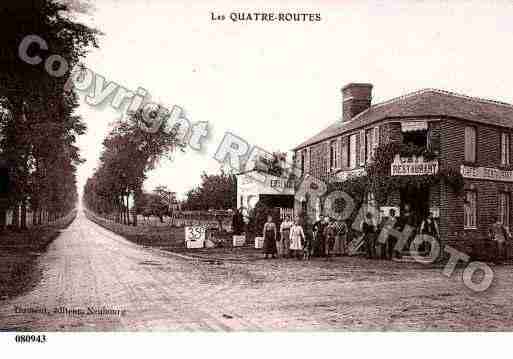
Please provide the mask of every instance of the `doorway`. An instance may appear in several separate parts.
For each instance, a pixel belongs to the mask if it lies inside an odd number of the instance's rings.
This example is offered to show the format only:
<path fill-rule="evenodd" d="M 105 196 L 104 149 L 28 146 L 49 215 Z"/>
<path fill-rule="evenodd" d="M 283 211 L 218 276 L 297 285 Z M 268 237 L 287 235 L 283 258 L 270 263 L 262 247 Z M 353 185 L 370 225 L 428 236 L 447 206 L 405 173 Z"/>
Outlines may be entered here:
<path fill-rule="evenodd" d="M 414 218 L 415 226 L 418 227 L 424 218 L 426 218 L 429 213 L 430 208 L 429 203 L 429 188 L 424 188 L 409 187 L 401 189 L 400 194 L 400 206 L 401 214 L 403 214 L 405 205 L 409 204 Z"/>

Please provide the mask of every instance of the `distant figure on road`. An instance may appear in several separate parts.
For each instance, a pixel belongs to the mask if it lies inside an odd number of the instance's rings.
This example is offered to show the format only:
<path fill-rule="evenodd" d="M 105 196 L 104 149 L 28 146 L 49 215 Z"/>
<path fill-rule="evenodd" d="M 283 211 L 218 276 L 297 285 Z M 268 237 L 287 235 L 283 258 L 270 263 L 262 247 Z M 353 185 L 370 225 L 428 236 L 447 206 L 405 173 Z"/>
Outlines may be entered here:
<path fill-rule="evenodd" d="M 294 223 L 290 229 L 290 248 L 292 255 L 297 257 L 297 259 L 301 259 L 301 254 L 302 256 L 304 246 L 303 245 L 306 241 L 305 235 L 303 229 L 299 224 L 299 218 L 295 217 Z"/>
<path fill-rule="evenodd" d="M 267 221 L 264 225 L 263 229 L 264 249 L 265 259 L 267 259 L 270 254 L 274 259 L 277 253 L 276 239 L 277 235 L 277 231 L 275 223 L 274 223 L 271 215 L 267 215 Z"/>
<path fill-rule="evenodd" d="M 281 223 L 280 227 L 281 243 L 281 255 L 284 257 L 289 257 L 290 255 L 290 230 L 294 223 L 291 219 L 289 215 L 285 216 L 285 220 Z"/>

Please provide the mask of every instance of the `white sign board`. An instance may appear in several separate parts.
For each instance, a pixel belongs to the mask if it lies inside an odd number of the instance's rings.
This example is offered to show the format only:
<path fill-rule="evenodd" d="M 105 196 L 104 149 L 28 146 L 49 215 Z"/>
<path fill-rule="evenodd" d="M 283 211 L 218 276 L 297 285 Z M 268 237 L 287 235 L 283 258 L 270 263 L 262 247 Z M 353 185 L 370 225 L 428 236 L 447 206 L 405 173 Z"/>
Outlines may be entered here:
<path fill-rule="evenodd" d="M 264 242 L 264 238 L 260 236 L 261 237 L 255 237 L 255 248 L 258 249 L 262 249 L 263 247 Z"/>
<path fill-rule="evenodd" d="M 411 121 L 409 122 L 402 122 L 401 125 L 401 131 L 404 132 L 411 132 L 427 130 L 428 126 L 426 121 Z"/>
<path fill-rule="evenodd" d="M 391 176 L 409 176 L 432 175 L 438 173 L 438 169 L 439 165 L 437 160 L 428 161 L 424 161 L 423 157 L 414 157 L 407 159 L 400 159 L 397 155 L 391 165 Z"/>
<path fill-rule="evenodd" d="M 513 171 L 503 170 L 494 168 L 482 167 L 474 167 L 463 165 L 461 165 L 460 172 L 464 178 L 475 179 L 490 180 L 494 181 L 513 182 Z"/>
<path fill-rule="evenodd" d="M 357 177 L 364 176 L 366 175 L 366 171 L 363 167 L 358 169 L 343 171 L 341 171 L 335 174 L 335 181 L 345 181 L 352 178 Z"/>
<path fill-rule="evenodd" d="M 246 241 L 246 239 L 245 235 L 234 235 L 233 238 L 233 247 L 239 247 L 244 245 Z"/>
<path fill-rule="evenodd" d="M 186 226 L 185 229 L 185 236 L 186 248 L 204 248 L 205 238 L 206 228 L 203 226 Z"/>

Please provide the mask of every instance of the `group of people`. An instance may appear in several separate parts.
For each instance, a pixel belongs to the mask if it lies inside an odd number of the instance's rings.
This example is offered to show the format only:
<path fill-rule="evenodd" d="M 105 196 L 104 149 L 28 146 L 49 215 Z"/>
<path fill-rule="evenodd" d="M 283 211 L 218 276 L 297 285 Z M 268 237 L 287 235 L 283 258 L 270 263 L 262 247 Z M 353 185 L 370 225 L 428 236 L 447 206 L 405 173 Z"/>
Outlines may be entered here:
<path fill-rule="evenodd" d="M 390 229 L 394 229 L 402 233 L 406 226 L 410 226 L 413 230 L 409 231 L 409 237 L 405 247 L 410 250 L 411 241 L 416 235 L 429 236 L 439 242 L 440 236 L 438 225 L 432 212 L 429 212 L 427 216 L 419 224 L 412 211 L 410 206 L 406 203 L 402 214 L 397 217 L 395 209 L 390 209 L 388 214 L 383 216 L 379 223 L 375 223 L 374 217 L 370 212 L 366 214 L 365 219 L 362 223 L 361 230 L 365 244 L 366 254 L 368 258 L 383 259 L 391 259 L 401 257 L 401 248 L 395 248 L 398 240 L 397 237 L 392 235 L 386 235 L 383 241 L 379 241 L 379 234 L 383 231 L 390 231 Z M 428 241 L 423 241 L 417 251 L 428 254 L 431 249 Z"/>
<path fill-rule="evenodd" d="M 309 259 L 313 257 L 324 257 L 329 259 L 335 254 L 348 255 L 348 238 L 349 230 L 345 220 L 335 220 L 327 216 L 318 221 L 309 229 L 303 228 L 299 221 L 299 217 L 295 217 L 293 222 L 288 215 L 278 228 L 269 215 L 263 228 L 264 250 L 265 258 L 285 257 Z M 361 235 L 356 240 L 362 240 L 367 258 L 376 259 L 393 259 L 401 256 L 401 250 L 396 248 L 397 238 L 392 235 L 387 235 L 383 241 L 378 240 L 380 233 L 384 230 L 396 229 L 401 232 L 407 224 L 412 227 L 410 241 L 417 235 L 427 235 L 439 242 L 440 237 L 438 226 L 432 211 L 419 223 L 413 214 L 409 205 L 405 205 L 403 213 L 397 217 L 395 209 L 390 209 L 388 214 L 383 216 L 379 222 L 370 212 L 365 215 L 360 227 Z M 419 252 L 430 253 L 429 241 L 424 241 L 419 249 Z M 407 245 L 409 249 L 410 242 Z"/>
<path fill-rule="evenodd" d="M 272 258 L 278 257 L 304 259 L 309 259 L 313 256 L 331 258 L 336 246 L 340 255 L 346 254 L 347 240 L 347 227 L 344 221 L 339 222 L 332 220 L 327 216 L 322 220 L 315 223 L 311 230 L 305 230 L 300 223 L 299 217 L 296 216 L 293 222 L 288 215 L 280 225 L 279 232 L 273 220 L 272 216 L 268 216 L 267 221 L 263 226 L 264 252 L 265 258 L 271 257 Z"/>
<path fill-rule="evenodd" d="M 508 250 L 509 244 L 513 241 L 513 237 L 508 227 L 507 228 L 498 216 L 489 229 L 489 238 L 492 240 L 496 247 L 496 261 L 503 261 L 509 259 L 510 254 Z"/>

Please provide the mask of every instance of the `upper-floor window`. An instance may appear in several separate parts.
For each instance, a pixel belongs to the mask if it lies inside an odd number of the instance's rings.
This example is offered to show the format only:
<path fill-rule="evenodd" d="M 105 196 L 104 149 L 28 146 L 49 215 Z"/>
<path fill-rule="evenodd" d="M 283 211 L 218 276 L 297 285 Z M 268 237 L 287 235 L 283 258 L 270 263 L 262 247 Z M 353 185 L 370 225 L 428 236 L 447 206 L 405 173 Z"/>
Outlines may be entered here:
<path fill-rule="evenodd" d="M 374 142 L 374 129 L 367 129 L 365 133 L 366 141 L 366 154 L 365 152 L 366 163 L 370 163 L 372 159 L 373 154 Z"/>
<path fill-rule="evenodd" d="M 336 140 L 330 142 L 329 157 L 330 155 L 330 171 L 332 171 L 338 168 L 339 167 L 338 160 L 338 155 L 337 157 L 338 149 L 338 141 Z"/>
<path fill-rule="evenodd" d="M 356 158 L 357 160 L 356 152 L 357 154 L 357 135 L 353 134 L 349 136 L 349 138 L 348 157 L 349 161 L 349 168 L 353 169 L 354 168 L 356 167 L 357 163 Z"/>
<path fill-rule="evenodd" d="M 361 166 L 365 165 L 366 155 L 366 143 L 365 130 L 361 130 L 360 133 L 360 143 L 359 162 Z"/>
<path fill-rule="evenodd" d="M 505 132 L 501 133 L 501 165 L 509 165 L 510 163 L 510 138 L 509 133 L 503 133 Z"/>
<path fill-rule="evenodd" d="M 301 175 L 303 176 L 305 173 L 305 164 L 306 150 L 304 150 L 300 152 L 300 161 Z"/>
<path fill-rule="evenodd" d="M 401 123 L 401 130 L 402 142 L 407 145 L 411 145 L 419 147 L 427 147 L 428 127 L 428 123 L 425 121 L 409 121 Z"/>
<path fill-rule="evenodd" d="M 465 162 L 476 162 L 476 128 L 472 126 L 466 126 L 465 129 L 465 137 L 464 141 L 465 145 Z"/>

